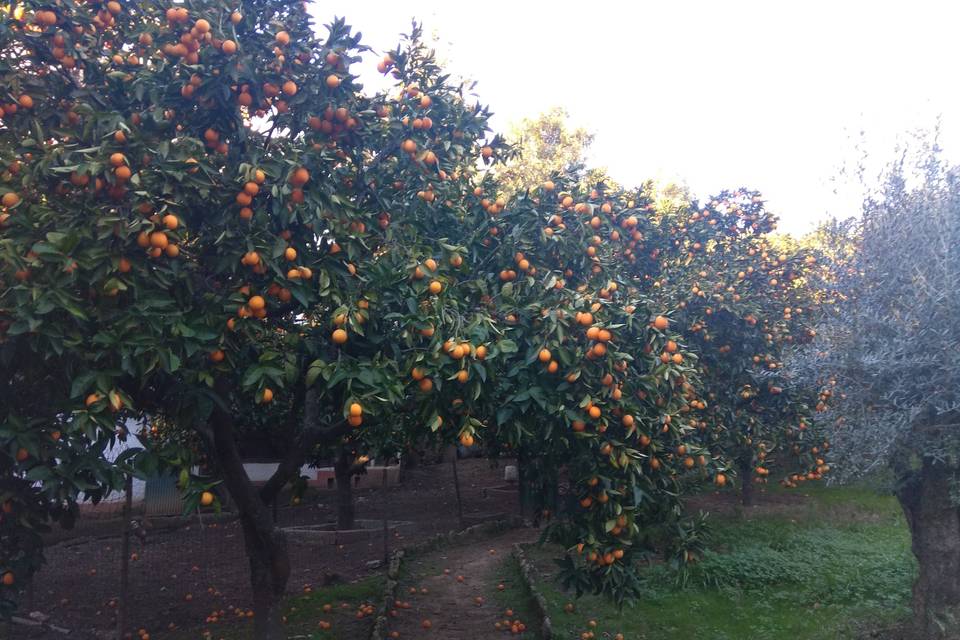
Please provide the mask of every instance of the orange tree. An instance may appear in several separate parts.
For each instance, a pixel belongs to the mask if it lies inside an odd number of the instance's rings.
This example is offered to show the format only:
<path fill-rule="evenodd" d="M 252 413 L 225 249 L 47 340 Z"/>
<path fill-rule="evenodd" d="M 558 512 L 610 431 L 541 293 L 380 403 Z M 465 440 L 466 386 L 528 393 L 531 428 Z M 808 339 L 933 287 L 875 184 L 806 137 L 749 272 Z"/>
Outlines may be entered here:
<path fill-rule="evenodd" d="M 864 183 L 864 200 L 858 217 L 821 227 L 814 239 L 829 258 L 822 286 L 832 303 L 818 324 L 816 340 L 789 362 L 791 369 L 814 384 L 837 384 L 827 409 L 833 456 L 840 477 L 875 474 L 881 468 L 902 509 L 918 567 L 912 591 L 913 619 L 905 624 L 909 637 L 943 639 L 956 637 L 960 612 L 960 514 L 956 487 L 960 475 L 956 360 L 958 317 L 955 293 L 960 267 L 953 252 L 960 228 L 960 185 L 956 166 L 944 159 L 935 134 L 923 133 L 899 151 L 876 182 Z"/>
<path fill-rule="evenodd" d="M 570 549 L 563 563 L 563 579 L 579 591 L 603 592 L 620 602 L 636 594 L 636 560 L 661 547 L 665 529 L 676 531 L 681 510 L 680 497 L 688 478 L 703 479 L 716 472 L 716 462 L 690 438 L 692 432 L 678 416 L 696 376 L 696 357 L 678 346 L 679 335 L 649 294 L 652 281 L 639 282 L 620 266 L 631 255 L 636 265 L 653 265 L 648 254 L 656 251 L 655 242 L 637 258 L 638 240 L 650 223 L 631 195 L 578 186 L 578 176 L 558 176 L 514 197 L 503 209 L 495 199 L 494 184 L 482 184 L 474 194 L 490 218 L 480 263 L 494 265 L 496 276 L 484 298 L 502 336 L 495 344 L 501 356 L 488 392 L 495 404 L 489 436 L 520 454 L 522 477 L 543 510 L 560 513 L 549 530 Z M 691 535 L 682 540 L 670 535 L 672 559 L 682 564 L 701 551 L 695 527 L 679 527 Z M 557 486 L 563 484 L 566 500 L 559 500 Z"/>
<path fill-rule="evenodd" d="M 0 241 L 0 335 L 4 360 L 3 395 L 0 424 L 3 513 L 2 598 L 6 603 L 37 565 L 35 527 L 45 518 L 70 512 L 79 496 L 97 498 L 131 468 L 142 474 L 163 462 L 181 465 L 190 508 L 202 500 L 209 483 L 189 479 L 190 456 L 147 441 L 147 449 L 112 466 L 99 455 L 118 436 L 125 417 L 150 415 L 200 434 L 210 465 L 237 505 L 250 561 L 258 637 L 273 637 L 277 620 L 275 605 L 290 571 L 283 534 L 274 527 L 267 508 L 316 444 L 336 441 L 377 423 L 376 412 L 407 397 L 398 371 L 408 369 L 397 318 L 377 310 L 378 304 L 420 318 L 443 289 L 444 278 L 410 279 L 407 268 L 437 249 L 435 230 L 456 228 L 457 208 L 428 206 L 455 182 L 447 171 L 473 167 L 486 121 L 413 45 L 390 61 L 405 91 L 393 96 L 362 97 L 349 70 L 361 47 L 341 20 L 319 40 L 301 3 L 245 2 L 239 7 L 213 1 L 163 7 L 150 3 L 25 3 L 5 14 L 0 43 L 4 89 L 0 150 L 3 172 Z M 276 411 L 272 428 L 290 444 L 277 472 L 263 487 L 253 487 L 243 468 L 236 436 L 270 421 Z"/>
<path fill-rule="evenodd" d="M 818 397 L 819 389 L 784 374 L 783 358 L 792 345 L 808 342 L 813 336 L 819 301 L 807 274 L 818 266 L 814 250 L 802 250 L 788 238 L 774 237 L 776 219 L 765 207 L 760 193 L 742 189 L 722 192 L 702 205 L 680 202 L 657 212 L 659 231 L 669 239 L 661 256 L 655 289 L 668 299 L 679 301 L 674 316 L 683 331 L 683 341 L 700 356 L 701 387 L 685 408 L 703 444 L 739 469 L 743 504 L 751 504 L 753 483 L 765 482 L 774 461 L 788 474 L 781 481 L 789 487 L 806 480 L 819 479 L 828 469 L 823 458 L 829 445 L 823 441 L 813 417 L 823 397 Z M 717 476 L 718 484 L 725 484 L 725 476 Z"/>

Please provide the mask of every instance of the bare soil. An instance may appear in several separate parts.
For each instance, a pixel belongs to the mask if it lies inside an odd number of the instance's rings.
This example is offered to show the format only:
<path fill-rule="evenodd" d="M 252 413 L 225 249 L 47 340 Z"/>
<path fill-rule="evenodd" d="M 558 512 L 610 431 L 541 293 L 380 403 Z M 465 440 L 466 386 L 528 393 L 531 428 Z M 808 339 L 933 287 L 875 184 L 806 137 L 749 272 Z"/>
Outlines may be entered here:
<path fill-rule="evenodd" d="M 509 557 L 515 542 L 533 542 L 540 533 L 535 529 L 515 529 L 485 541 L 443 550 L 412 559 L 400 584 L 397 605 L 391 613 L 389 630 L 398 632 L 400 638 L 419 637 L 433 637 L 448 640 L 490 640 L 504 637 L 504 631 L 496 629 L 495 625 L 504 619 L 504 610 L 497 606 L 496 593 L 498 586 L 510 579 L 503 577 L 503 566 Z M 520 637 L 534 637 L 530 632 Z M 534 621 L 523 621 L 529 626 Z"/>
<path fill-rule="evenodd" d="M 129 629 L 146 629 L 154 640 L 163 640 L 173 624 L 176 629 L 201 626 L 212 611 L 233 608 L 249 609 L 252 604 L 241 530 L 237 521 L 211 522 L 211 516 L 194 517 L 178 528 L 166 529 L 158 522 L 148 523 L 146 544 L 134 538 L 130 566 Z M 48 639 L 69 637 L 73 640 L 107 638 L 115 626 L 116 604 L 119 597 L 120 521 L 81 523 L 76 532 L 57 532 L 59 540 L 46 550 L 46 563 L 23 596 L 21 616 L 37 610 L 49 618 L 50 623 L 70 630 L 69 635 L 17 626 L 0 627 L 0 638 Z M 357 517 L 412 521 L 414 532 L 390 538 L 387 551 L 419 541 L 426 536 L 459 528 L 451 464 L 445 463 L 405 471 L 402 483 L 395 487 L 357 491 Z M 288 544 L 293 569 L 287 592 L 302 593 L 305 585 L 315 589 L 329 583 L 352 581 L 383 570 L 370 564 L 385 558 L 382 538 L 339 545 L 322 545 L 292 538 Z M 485 497 L 484 489 L 503 484 L 503 466 L 493 467 L 488 459 L 468 459 L 458 463 L 465 518 L 502 513 L 519 514 L 518 505 L 493 496 Z M 278 522 L 283 526 L 317 524 L 335 520 L 334 492 L 312 492 L 299 506 L 278 508 Z"/>

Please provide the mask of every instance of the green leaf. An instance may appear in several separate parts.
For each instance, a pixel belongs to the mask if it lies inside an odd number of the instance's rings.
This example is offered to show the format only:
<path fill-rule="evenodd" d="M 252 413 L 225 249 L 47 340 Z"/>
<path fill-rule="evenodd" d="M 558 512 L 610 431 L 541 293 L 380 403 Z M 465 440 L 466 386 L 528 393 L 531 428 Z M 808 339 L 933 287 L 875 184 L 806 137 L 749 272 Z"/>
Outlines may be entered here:
<path fill-rule="evenodd" d="M 515 353 L 519 351 L 517 344 L 513 341 L 509 339 L 503 339 L 497 343 L 499 351 L 506 354 L 509 353 Z"/>

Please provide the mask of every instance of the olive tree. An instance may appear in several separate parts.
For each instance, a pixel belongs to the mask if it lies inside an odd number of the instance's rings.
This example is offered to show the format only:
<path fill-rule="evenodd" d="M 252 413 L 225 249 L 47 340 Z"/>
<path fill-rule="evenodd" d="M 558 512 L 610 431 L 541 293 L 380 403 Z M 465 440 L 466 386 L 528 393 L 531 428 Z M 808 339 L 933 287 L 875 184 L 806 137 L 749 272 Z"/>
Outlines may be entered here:
<path fill-rule="evenodd" d="M 828 404 L 833 450 L 841 476 L 849 477 L 883 468 L 892 472 L 897 497 L 910 528 L 913 551 L 920 565 L 913 591 L 914 631 L 922 638 L 954 638 L 960 617 L 960 504 L 957 499 L 960 402 L 957 383 L 960 372 L 960 307 L 954 290 L 960 277 L 960 172 L 944 163 L 935 142 L 923 141 L 885 170 L 880 185 L 865 197 L 860 218 L 820 229 L 818 241 L 832 258 L 820 293 L 836 309 L 817 326 L 817 340 L 790 360 L 790 367 L 827 386 L 836 385 Z"/>

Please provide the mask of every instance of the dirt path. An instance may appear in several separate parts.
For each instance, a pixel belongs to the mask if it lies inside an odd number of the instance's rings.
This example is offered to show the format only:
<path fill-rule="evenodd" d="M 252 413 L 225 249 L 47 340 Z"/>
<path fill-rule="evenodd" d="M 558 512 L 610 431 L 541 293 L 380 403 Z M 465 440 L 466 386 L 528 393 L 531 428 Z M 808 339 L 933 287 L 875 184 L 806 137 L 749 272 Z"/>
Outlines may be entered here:
<path fill-rule="evenodd" d="M 504 594 L 511 594 L 518 590 L 518 575 L 507 565 L 514 543 L 534 541 L 540 532 L 533 529 L 516 529 L 487 540 L 442 550 L 412 559 L 405 569 L 398 593 L 398 606 L 391 614 L 389 629 L 398 638 L 441 638 L 445 640 L 484 640 L 504 637 L 505 633 L 494 626 L 505 619 Z M 519 612 L 529 612 L 526 602 L 506 603 L 515 609 L 513 619 L 521 618 L 529 630 L 519 637 L 533 638 L 534 619 L 523 619 Z M 503 593 L 498 593 L 498 587 L 503 584 Z"/>

